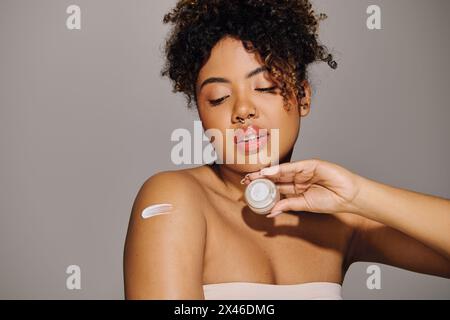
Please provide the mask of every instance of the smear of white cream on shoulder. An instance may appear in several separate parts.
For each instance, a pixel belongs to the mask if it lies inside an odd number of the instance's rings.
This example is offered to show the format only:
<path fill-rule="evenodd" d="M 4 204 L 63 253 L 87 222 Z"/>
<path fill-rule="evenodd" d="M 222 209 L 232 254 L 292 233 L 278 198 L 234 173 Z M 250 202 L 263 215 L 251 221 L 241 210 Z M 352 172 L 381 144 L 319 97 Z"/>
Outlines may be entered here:
<path fill-rule="evenodd" d="M 148 207 L 143 210 L 141 216 L 145 219 L 152 217 L 157 215 L 170 213 L 170 212 L 173 208 L 173 204 L 156 204 Z"/>

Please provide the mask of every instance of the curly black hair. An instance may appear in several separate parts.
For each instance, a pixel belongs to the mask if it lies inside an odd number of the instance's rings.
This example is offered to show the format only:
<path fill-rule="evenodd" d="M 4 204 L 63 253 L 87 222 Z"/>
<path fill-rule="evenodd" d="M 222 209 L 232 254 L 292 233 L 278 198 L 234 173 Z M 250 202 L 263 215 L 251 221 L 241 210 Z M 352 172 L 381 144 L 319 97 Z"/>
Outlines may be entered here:
<path fill-rule="evenodd" d="M 229 36 L 241 40 L 247 52 L 257 52 L 268 69 L 271 79 L 278 84 L 286 108 L 288 99 L 294 94 L 300 102 L 304 92 L 301 82 L 307 78 L 307 66 L 311 63 L 317 61 L 326 61 L 331 68 L 336 69 L 337 65 L 326 46 L 319 44 L 317 32 L 319 21 L 327 18 L 327 14 L 321 13 L 316 15 L 309 0 L 180 0 L 172 10 L 164 16 L 163 22 L 174 24 L 165 42 L 164 53 L 166 60 L 160 76 L 167 76 L 172 80 L 174 93 L 179 92 L 184 93 L 187 99 L 187 107 L 191 110 L 193 98 L 197 105 L 196 88 L 196 83 L 199 71 L 209 58 L 211 50 L 217 42 L 225 36 Z"/>

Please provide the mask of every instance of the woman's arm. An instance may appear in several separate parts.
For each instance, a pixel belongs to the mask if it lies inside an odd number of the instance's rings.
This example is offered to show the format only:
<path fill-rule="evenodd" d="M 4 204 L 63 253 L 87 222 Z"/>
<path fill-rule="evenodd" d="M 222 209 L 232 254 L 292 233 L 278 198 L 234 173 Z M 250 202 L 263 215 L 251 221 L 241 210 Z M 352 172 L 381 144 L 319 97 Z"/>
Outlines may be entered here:
<path fill-rule="evenodd" d="M 440 253 L 450 261 L 450 200 L 393 187 L 365 178 L 359 176 L 359 191 L 353 202 L 353 208 L 352 212 L 396 229 L 411 237 L 420 241 Z M 374 227 L 366 228 L 368 230 L 374 230 Z"/>
<path fill-rule="evenodd" d="M 440 253 L 414 238 L 396 229 L 381 223 L 359 216 L 353 216 L 355 217 L 350 224 L 353 229 L 353 236 L 345 254 L 345 260 L 343 266 L 344 274 L 353 262 L 370 262 L 381 263 L 392 266 L 415 272 L 443 277 L 450 278 L 450 260 Z"/>
<path fill-rule="evenodd" d="M 338 165 L 323 160 L 313 159 L 283 164 L 264 169 L 249 175 L 246 185 L 252 180 L 264 177 L 276 182 L 279 191 L 287 197 L 277 203 L 268 217 L 273 217 L 285 211 L 305 211 L 329 214 L 350 213 L 354 214 L 352 225 L 354 232 L 347 254 L 344 269 L 348 268 L 352 262 L 361 261 L 379 262 L 418 272 L 450 278 L 450 200 L 429 196 L 384 185 L 359 176 Z"/>
<path fill-rule="evenodd" d="M 134 202 L 125 245 L 124 256 L 125 299 L 204 299 L 202 283 L 203 277 L 203 262 L 206 232 L 206 224 L 200 201 L 196 200 L 201 192 L 200 188 L 192 178 L 184 174 L 175 172 L 165 172 L 154 175 L 143 184 Z M 157 215 L 146 219 L 141 218 L 142 211 L 148 206 L 162 203 L 169 203 L 173 205 L 173 209 L 170 213 Z"/>

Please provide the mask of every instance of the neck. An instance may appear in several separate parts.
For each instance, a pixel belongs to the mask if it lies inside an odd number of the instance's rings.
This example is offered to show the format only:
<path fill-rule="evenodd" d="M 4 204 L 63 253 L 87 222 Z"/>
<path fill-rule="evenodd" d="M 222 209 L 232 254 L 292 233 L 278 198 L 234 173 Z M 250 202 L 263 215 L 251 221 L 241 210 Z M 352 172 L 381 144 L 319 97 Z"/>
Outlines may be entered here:
<path fill-rule="evenodd" d="M 237 201 L 245 202 L 244 194 L 246 189 L 247 185 L 240 183 L 246 174 L 251 172 L 239 172 L 235 171 L 228 167 L 223 165 L 218 165 L 214 163 L 215 170 L 227 189 L 231 198 Z M 291 158 L 293 149 L 282 159 L 281 158 L 279 164 L 289 162 Z"/>
<path fill-rule="evenodd" d="M 244 201 L 244 193 L 246 188 L 246 184 L 241 184 L 240 182 L 244 177 L 248 173 L 237 172 L 232 170 L 228 167 L 223 165 L 218 165 L 218 169 L 220 177 L 222 181 L 228 190 L 230 196 L 237 201 Z"/>

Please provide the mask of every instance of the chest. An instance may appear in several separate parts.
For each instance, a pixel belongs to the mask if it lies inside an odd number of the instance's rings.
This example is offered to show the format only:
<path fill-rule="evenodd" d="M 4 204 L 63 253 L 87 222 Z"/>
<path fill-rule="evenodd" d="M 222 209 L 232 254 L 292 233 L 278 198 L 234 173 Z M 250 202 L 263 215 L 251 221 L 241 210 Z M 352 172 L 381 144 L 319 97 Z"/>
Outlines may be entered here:
<path fill-rule="evenodd" d="M 342 264 L 346 248 L 351 235 L 351 230 L 335 216 L 305 212 L 285 213 L 273 218 L 269 218 L 251 212 L 245 204 L 228 200 L 218 196 L 205 207 L 205 214 L 207 221 L 207 237 L 204 262 L 204 284 L 210 283 L 233 282 L 237 281 L 282 284 L 289 284 L 320 281 L 335 282 L 342 283 Z"/>

